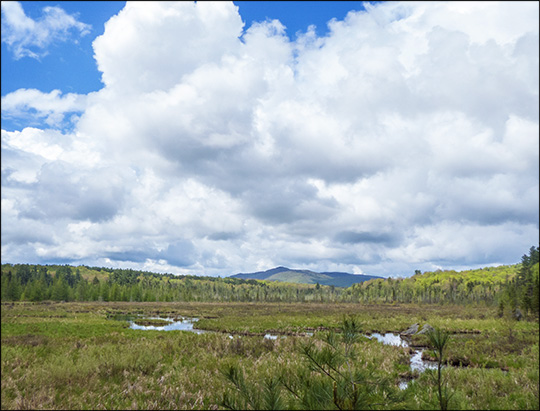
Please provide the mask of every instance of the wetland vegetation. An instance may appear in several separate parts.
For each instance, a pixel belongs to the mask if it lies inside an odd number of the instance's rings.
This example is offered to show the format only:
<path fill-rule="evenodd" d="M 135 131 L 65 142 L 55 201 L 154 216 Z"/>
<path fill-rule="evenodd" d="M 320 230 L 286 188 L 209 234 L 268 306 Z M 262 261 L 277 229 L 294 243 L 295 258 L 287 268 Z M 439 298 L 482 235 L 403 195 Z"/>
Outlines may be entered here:
<path fill-rule="evenodd" d="M 451 287 L 455 273 L 417 273 L 416 278 L 359 285 L 363 291 L 309 285 L 267 284 L 242 280 L 175 278 L 137 273 L 136 282 L 120 285 L 113 272 L 82 267 L 3 265 L 1 319 L 1 409 L 472 409 L 539 409 L 539 337 L 537 299 L 528 292 L 538 286 L 538 254 L 518 265 L 483 271 L 490 280 L 467 285 L 472 276 L 464 275 Z M 428 324 L 441 333 L 438 340 L 428 333 L 410 335 L 406 343 L 382 344 L 379 337 L 392 332 L 394 338 L 415 324 L 421 329 Z M 437 365 L 421 370 L 410 362 L 415 353 Z M 31 298 L 35 281 L 48 281 L 52 282 L 42 290 L 44 299 Z M 129 301 L 134 286 L 142 291 L 142 301 Z M 57 301 L 53 297 L 62 287 L 67 298 Z M 184 329 L 166 328 L 178 322 L 191 325 Z M 440 291 L 430 292 L 430 281 L 440 285 Z M 156 300 L 167 295 L 176 296 L 172 301 Z M 82 296 L 95 296 L 87 301 L 77 301 Z M 477 299 L 465 297 L 468 289 Z M 410 294 L 403 284 L 413 285 Z M 487 275 L 504 271 L 507 275 Z M 193 327 L 206 332 L 193 332 Z"/>
<path fill-rule="evenodd" d="M 359 334 L 401 332 L 413 323 L 428 324 L 448 331 L 451 337 L 445 348 L 442 371 L 452 395 L 448 409 L 535 409 L 538 403 L 538 322 L 499 317 L 496 308 L 449 305 L 381 305 L 310 303 L 155 303 L 105 302 L 2 303 L 2 409 L 190 409 L 265 408 L 272 404 L 289 409 L 314 408 L 316 398 L 320 398 L 320 409 L 335 409 L 333 380 L 315 370 L 307 353 L 322 363 L 327 360 L 340 373 L 349 372 L 344 379 L 336 382 L 338 403 L 343 409 L 353 405 L 346 400 L 355 395 L 364 401 L 357 404 L 366 409 L 368 402 L 373 409 L 439 409 L 438 390 L 430 370 L 420 373 L 410 368 L 410 347 L 382 344 L 375 339 L 359 335 L 345 342 L 339 339 L 344 318 L 353 317 Z M 219 332 L 198 334 L 187 331 L 136 330 L 129 327 L 129 320 L 118 320 L 113 318 L 125 314 L 139 314 L 150 317 L 198 317 L 197 328 Z M 427 358 L 437 359 L 425 335 L 412 337 L 411 344 L 427 346 L 424 352 Z M 352 375 L 355 382 L 356 394 L 344 384 Z M 266 339 L 263 335 L 270 332 L 287 338 Z M 405 389 L 400 389 L 400 382 L 411 380 Z M 303 383 L 309 382 L 315 392 L 308 391 Z M 304 397 L 293 394 L 289 389 L 304 393 Z M 232 380 L 244 388 L 241 392 Z M 269 397 L 255 397 L 264 393 Z"/>

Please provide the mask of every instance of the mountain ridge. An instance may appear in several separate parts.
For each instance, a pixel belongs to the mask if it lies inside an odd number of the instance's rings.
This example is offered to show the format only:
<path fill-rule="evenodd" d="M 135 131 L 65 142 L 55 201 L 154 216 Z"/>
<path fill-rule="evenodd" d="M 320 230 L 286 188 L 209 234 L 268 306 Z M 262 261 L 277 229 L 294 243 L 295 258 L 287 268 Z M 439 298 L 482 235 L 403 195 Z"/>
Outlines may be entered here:
<path fill-rule="evenodd" d="M 263 280 L 295 283 L 314 284 L 318 283 L 321 285 L 325 285 L 341 287 L 348 287 L 354 284 L 359 283 L 373 279 L 383 279 L 383 277 L 361 274 L 354 274 L 343 272 L 317 272 L 309 270 L 293 269 L 287 267 L 279 266 L 268 270 L 249 273 L 238 273 L 230 276 L 231 278 L 248 279 Z"/>

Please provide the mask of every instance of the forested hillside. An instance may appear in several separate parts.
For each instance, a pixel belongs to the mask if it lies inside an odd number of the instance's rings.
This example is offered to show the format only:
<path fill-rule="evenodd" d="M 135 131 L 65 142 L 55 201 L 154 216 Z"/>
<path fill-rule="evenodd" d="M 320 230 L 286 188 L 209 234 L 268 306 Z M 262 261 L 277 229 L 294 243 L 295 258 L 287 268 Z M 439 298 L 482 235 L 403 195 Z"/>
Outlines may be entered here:
<path fill-rule="evenodd" d="M 261 280 L 245 280 L 236 278 L 204 277 L 154 273 L 129 269 L 117 269 L 81 266 L 55 265 L 2 264 L 2 301 L 159 301 L 168 302 L 181 301 L 304 302 L 416 303 L 439 304 L 478 304 L 497 305 L 500 311 L 520 309 L 525 312 L 538 313 L 539 277 L 538 247 L 531 247 L 529 254 L 525 254 L 519 264 L 471 270 L 459 272 L 453 271 L 418 272 L 410 278 L 400 278 L 374 279 L 345 288 L 315 284 L 295 284 Z"/>

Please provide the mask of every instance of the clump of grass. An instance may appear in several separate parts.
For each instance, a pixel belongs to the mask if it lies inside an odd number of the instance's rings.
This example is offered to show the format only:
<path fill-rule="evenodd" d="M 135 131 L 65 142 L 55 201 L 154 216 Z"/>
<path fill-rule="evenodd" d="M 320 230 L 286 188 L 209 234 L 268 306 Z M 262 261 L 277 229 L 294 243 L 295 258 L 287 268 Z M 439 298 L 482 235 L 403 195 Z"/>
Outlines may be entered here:
<path fill-rule="evenodd" d="M 171 324 L 169 323 L 171 322 L 166 320 L 160 319 L 137 319 L 133 321 L 136 325 L 143 326 L 151 326 L 160 327 Z"/>

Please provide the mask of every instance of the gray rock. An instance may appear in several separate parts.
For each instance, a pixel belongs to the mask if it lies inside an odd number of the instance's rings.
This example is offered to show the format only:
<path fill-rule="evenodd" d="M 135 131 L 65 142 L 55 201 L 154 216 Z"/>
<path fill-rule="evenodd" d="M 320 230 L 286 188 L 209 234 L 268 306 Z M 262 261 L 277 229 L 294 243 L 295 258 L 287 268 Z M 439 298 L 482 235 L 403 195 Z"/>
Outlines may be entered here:
<path fill-rule="evenodd" d="M 428 324 L 426 323 L 422 328 L 417 334 L 425 334 L 429 332 L 434 331 L 434 328 Z"/>
<path fill-rule="evenodd" d="M 405 331 L 401 333 L 401 335 L 410 336 L 416 334 L 418 331 L 419 325 L 416 323 L 411 326 Z"/>
<path fill-rule="evenodd" d="M 514 318 L 518 321 L 520 321 L 523 317 L 523 315 L 519 308 L 516 308 L 513 314 Z"/>

